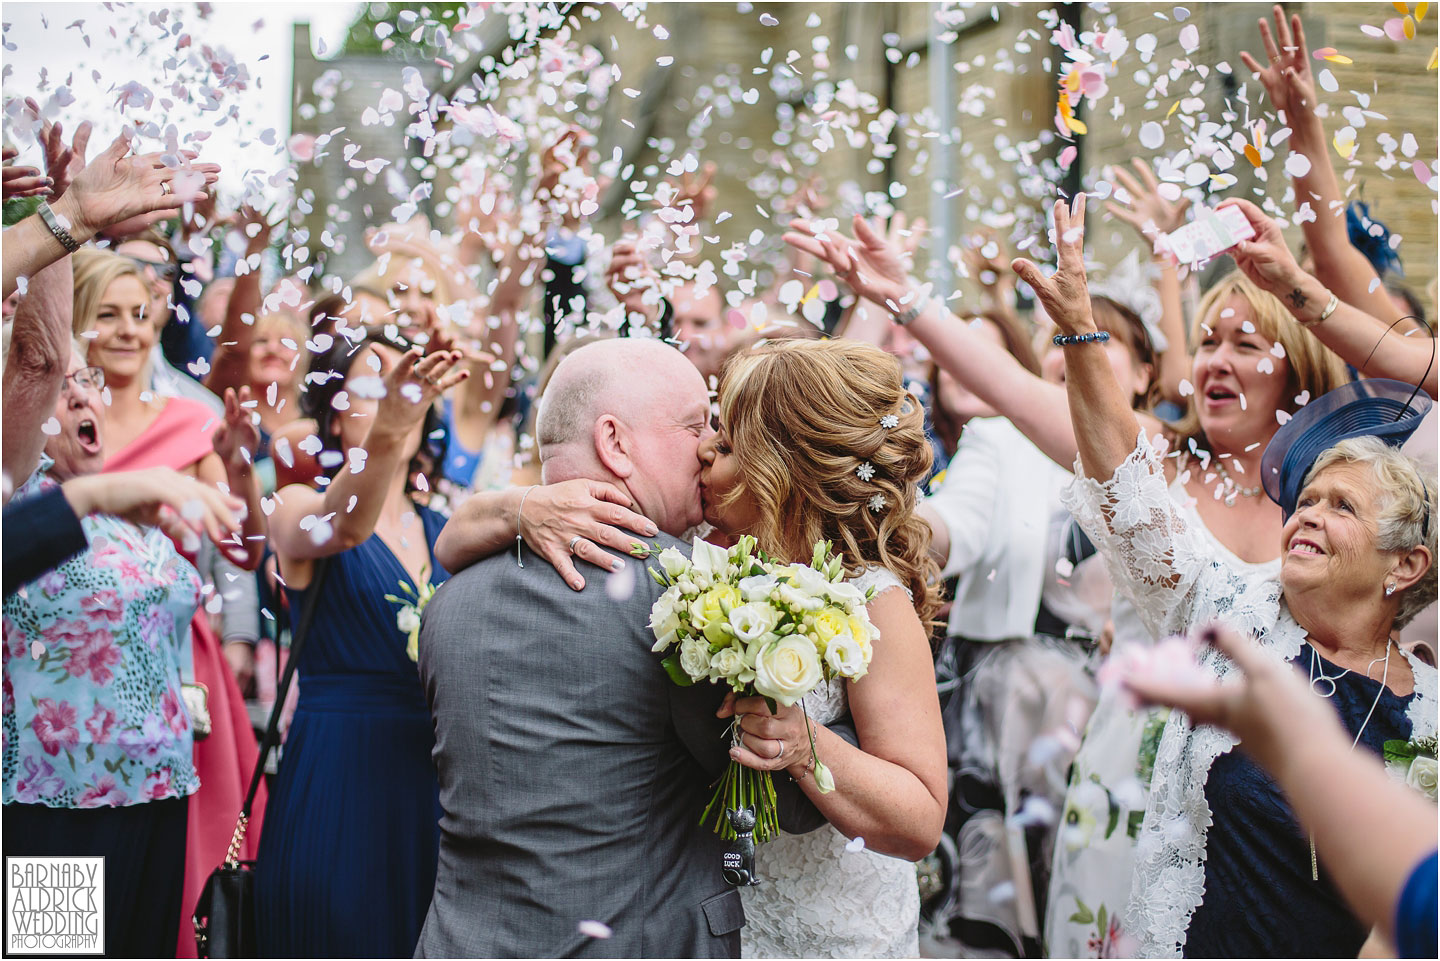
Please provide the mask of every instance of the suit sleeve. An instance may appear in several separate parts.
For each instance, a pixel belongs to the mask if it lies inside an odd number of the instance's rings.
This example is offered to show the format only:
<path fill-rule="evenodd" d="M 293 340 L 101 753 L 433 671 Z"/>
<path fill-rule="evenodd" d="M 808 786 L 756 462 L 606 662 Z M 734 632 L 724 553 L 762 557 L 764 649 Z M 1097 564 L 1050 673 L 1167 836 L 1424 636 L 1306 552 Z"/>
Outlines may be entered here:
<path fill-rule="evenodd" d="M 13 501 L 5 506 L 3 512 L 3 593 L 7 598 L 22 586 L 33 581 L 86 549 L 89 544 L 79 519 L 59 487 L 19 501 Z"/>

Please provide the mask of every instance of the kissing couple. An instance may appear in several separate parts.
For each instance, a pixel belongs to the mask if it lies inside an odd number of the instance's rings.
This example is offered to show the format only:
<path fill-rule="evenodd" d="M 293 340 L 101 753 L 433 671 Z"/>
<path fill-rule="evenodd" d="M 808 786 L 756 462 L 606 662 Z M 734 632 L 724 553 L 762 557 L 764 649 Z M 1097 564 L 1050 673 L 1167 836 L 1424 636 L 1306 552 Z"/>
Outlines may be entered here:
<path fill-rule="evenodd" d="M 938 843 L 946 807 L 946 754 L 926 623 L 939 606 L 927 526 L 914 509 L 932 460 L 921 405 L 904 390 L 898 361 L 877 348 L 850 341 L 771 341 L 732 357 L 721 376 L 716 427 L 704 379 L 679 351 L 653 339 L 615 339 L 590 342 L 563 359 L 542 394 L 537 424 L 543 486 L 475 496 L 459 509 L 437 544 L 436 555 L 454 574 L 424 609 L 419 646 L 419 671 L 433 717 L 442 814 L 438 881 L 415 956 L 916 957 L 918 894 L 913 864 Z M 807 563 L 818 540 L 832 541 L 857 589 L 876 589 L 867 611 L 879 634 L 869 671 L 860 681 L 830 681 L 790 708 L 728 694 L 718 685 L 675 686 L 652 651 L 649 612 L 661 591 L 636 557 L 615 558 L 600 545 L 628 551 L 637 533 L 689 554 L 682 537 L 705 522 L 721 544 L 748 533 L 776 561 Z M 781 834 L 755 852 L 761 885 L 731 888 L 720 873 L 725 842 L 699 823 L 711 786 L 731 759 L 776 777 Z M 823 794 L 811 774 L 814 747 L 833 774 L 834 789 Z M 583 589 L 586 564 L 609 572 L 606 582 Z M 733 747 L 726 730 L 738 714 L 740 735 Z"/>

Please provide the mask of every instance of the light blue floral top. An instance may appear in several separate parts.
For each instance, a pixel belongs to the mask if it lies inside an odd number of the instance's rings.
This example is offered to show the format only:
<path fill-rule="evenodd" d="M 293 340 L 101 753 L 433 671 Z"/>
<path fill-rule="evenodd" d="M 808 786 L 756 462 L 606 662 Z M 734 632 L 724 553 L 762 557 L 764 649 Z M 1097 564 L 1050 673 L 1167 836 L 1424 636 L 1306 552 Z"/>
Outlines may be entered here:
<path fill-rule="evenodd" d="M 200 785 L 193 763 L 191 723 L 180 694 L 181 674 L 190 664 L 190 621 L 200 601 L 200 577 L 160 529 L 138 527 L 116 517 L 94 515 L 82 519 L 90 549 L 11 595 L 3 609 L 3 801 L 66 808 L 117 807 L 192 794 Z M 40 468 L 15 495 L 16 501 L 57 485 L 46 473 L 50 461 L 43 458 Z"/>

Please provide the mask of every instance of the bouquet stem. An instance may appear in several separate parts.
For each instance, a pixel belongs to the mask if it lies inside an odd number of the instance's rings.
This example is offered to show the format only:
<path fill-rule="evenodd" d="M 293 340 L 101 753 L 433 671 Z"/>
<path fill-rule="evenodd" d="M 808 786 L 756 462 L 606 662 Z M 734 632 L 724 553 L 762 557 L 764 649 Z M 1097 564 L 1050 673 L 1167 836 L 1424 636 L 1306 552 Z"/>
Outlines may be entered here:
<path fill-rule="evenodd" d="M 711 826 L 715 833 L 728 840 L 733 840 L 738 836 L 726 813 L 730 809 L 739 810 L 749 806 L 755 810 L 756 822 L 753 835 L 756 844 L 771 840 L 779 831 L 777 800 L 770 772 L 753 770 L 732 760 L 717 783 L 711 800 L 702 814 L 701 824 Z"/>

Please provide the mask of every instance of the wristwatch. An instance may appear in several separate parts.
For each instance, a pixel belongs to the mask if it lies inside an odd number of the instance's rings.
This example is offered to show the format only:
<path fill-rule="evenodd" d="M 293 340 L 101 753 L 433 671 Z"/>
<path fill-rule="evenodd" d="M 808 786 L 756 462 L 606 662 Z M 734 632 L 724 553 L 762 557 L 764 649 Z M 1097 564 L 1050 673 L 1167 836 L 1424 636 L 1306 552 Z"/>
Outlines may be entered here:
<path fill-rule="evenodd" d="M 74 253 L 80 249 L 82 245 L 74 239 L 66 227 L 61 225 L 54 212 L 47 203 L 42 201 L 39 205 L 38 212 L 46 226 L 68 253 Z"/>

